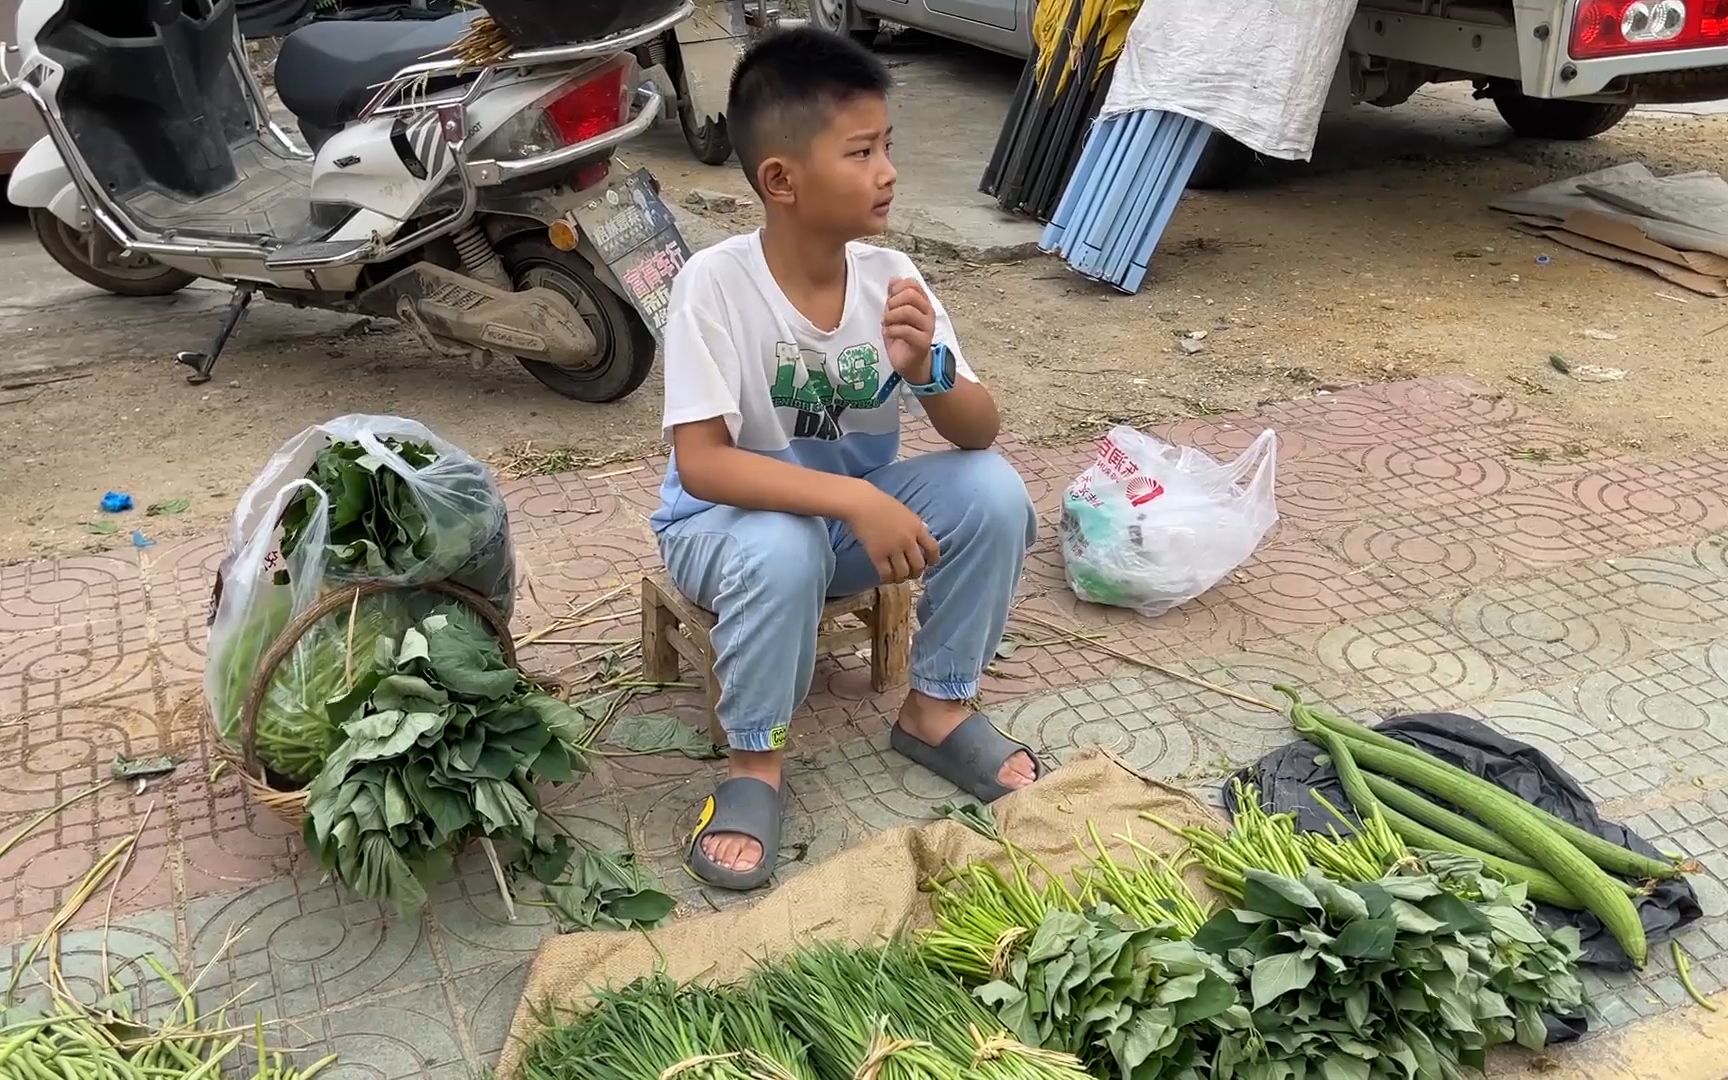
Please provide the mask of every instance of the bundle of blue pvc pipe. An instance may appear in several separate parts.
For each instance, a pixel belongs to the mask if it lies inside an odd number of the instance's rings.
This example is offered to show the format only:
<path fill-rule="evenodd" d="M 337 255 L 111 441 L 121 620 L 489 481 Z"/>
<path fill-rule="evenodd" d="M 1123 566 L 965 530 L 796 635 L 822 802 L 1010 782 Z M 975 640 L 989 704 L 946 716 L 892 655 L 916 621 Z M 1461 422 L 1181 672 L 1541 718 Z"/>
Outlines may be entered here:
<path fill-rule="evenodd" d="M 1180 115 L 1155 110 L 1114 114 L 1093 126 L 1071 177 L 1039 244 L 1044 251 L 1060 256 L 1079 273 L 1129 293 L 1138 291 L 1146 275 L 1154 249 L 1168 224 L 1212 131 L 1207 125 Z"/>

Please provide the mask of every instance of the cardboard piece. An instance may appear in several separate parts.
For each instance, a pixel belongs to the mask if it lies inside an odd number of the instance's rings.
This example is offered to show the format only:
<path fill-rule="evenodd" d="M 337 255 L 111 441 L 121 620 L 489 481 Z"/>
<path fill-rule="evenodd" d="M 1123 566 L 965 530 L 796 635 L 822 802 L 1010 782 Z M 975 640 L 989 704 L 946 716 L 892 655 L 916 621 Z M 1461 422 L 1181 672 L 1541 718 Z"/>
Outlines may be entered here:
<path fill-rule="evenodd" d="M 1632 243 L 1632 250 L 1645 257 L 1668 261 L 1667 251 L 1681 254 L 1680 266 L 1701 275 L 1728 280 L 1728 181 L 1711 172 L 1693 172 L 1658 178 L 1640 163 L 1633 162 L 1547 184 L 1497 200 L 1492 207 L 1513 215 L 1520 223 L 1539 218 L 1546 228 L 1570 228 L 1573 220 L 1591 226 L 1586 235 L 1598 243 L 1619 247 L 1623 239 Z M 1706 295 L 1719 295 L 1713 287 L 1702 290 Z M 1651 244 L 1666 250 L 1661 254 L 1650 249 Z M 1641 262 L 1617 259 L 1637 266 Z"/>
<path fill-rule="evenodd" d="M 1520 222 L 1516 227 L 1523 231 L 1588 254 L 1648 270 L 1667 281 L 1701 295 L 1719 298 L 1728 297 L 1728 280 L 1697 273 L 1676 262 L 1640 253 L 1602 241 L 1569 232 L 1557 225 L 1542 227 Z"/>

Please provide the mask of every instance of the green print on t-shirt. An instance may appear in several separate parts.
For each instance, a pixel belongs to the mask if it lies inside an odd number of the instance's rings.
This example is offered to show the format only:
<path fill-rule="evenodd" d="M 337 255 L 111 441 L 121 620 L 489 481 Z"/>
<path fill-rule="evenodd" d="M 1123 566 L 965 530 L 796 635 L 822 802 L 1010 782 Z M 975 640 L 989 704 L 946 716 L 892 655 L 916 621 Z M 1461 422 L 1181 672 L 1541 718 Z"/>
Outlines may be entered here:
<path fill-rule="evenodd" d="M 873 345 L 866 343 L 849 347 L 840 352 L 837 359 L 837 366 L 840 382 L 838 389 L 840 399 L 853 408 L 876 408 L 880 380 L 878 369 L 879 357 Z"/>
<path fill-rule="evenodd" d="M 781 343 L 776 346 L 777 370 L 771 389 L 771 400 L 776 407 L 797 409 L 801 412 L 816 413 L 837 405 L 843 408 L 873 409 L 880 406 L 877 396 L 880 387 L 879 356 L 874 346 L 868 343 L 848 347 L 838 354 L 837 369 L 841 382 L 837 389 L 826 374 L 826 355 L 814 350 L 801 350 L 793 343 Z"/>

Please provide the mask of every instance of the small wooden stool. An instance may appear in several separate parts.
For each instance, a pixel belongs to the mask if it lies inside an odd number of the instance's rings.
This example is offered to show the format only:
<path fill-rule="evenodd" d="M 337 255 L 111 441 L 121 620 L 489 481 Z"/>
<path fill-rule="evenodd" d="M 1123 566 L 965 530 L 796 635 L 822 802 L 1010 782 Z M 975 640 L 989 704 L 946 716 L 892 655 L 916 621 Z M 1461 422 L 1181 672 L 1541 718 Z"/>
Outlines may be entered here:
<path fill-rule="evenodd" d="M 649 682 L 675 682 L 685 661 L 703 675 L 711 737 L 717 746 L 726 746 L 726 736 L 717 716 L 720 688 L 713 669 L 714 655 L 710 634 L 717 620 L 713 614 L 686 599 L 662 573 L 643 577 L 641 585 L 641 627 L 644 677 Z M 817 650 L 830 651 L 847 645 L 869 642 L 871 650 L 871 686 L 878 693 L 904 684 L 908 679 L 912 591 L 910 583 L 898 583 L 827 601 L 823 610 L 817 638 Z M 849 616 L 862 625 L 845 625 Z"/>

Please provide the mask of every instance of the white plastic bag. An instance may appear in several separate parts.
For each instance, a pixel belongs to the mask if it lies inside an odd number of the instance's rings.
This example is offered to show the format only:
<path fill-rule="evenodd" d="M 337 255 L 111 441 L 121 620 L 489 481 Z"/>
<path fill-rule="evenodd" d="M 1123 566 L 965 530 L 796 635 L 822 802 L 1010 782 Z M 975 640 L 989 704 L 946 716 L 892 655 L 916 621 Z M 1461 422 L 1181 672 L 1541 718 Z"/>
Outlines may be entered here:
<path fill-rule="evenodd" d="M 1132 608 L 1148 616 L 1159 615 L 1206 592 L 1249 557 L 1277 521 L 1274 491 L 1277 436 L 1267 429 L 1231 464 L 1221 464 L 1199 449 L 1174 446 L 1123 425 L 1100 440 L 1096 459 L 1067 489 L 1063 505 L 1062 540 L 1067 582 L 1078 597 L 1089 602 Z"/>
<path fill-rule="evenodd" d="M 230 527 L 228 553 L 219 572 L 216 606 L 211 619 L 204 684 L 206 701 L 224 736 L 237 743 L 242 707 L 261 658 L 285 626 L 329 590 L 367 580 L 407 587 L 446 579 L 481 594 L 508 618 L 514 593 L 514 556 L 503 499 L 486 465 L 417 422 L 397 417 L 348 415 L 309 428 L 284 444 L 240 498 Z M 417 616 L 408 596 L 384 594 L 365 598 L 353 610 L 319 620 L 276 669 L 263 702 L 257 734 L 259 757 L 282 778 L 305 781 L 316 770 L 316 742 L 328 703 L 364 672 L 379 635 L 396 635 Z M 384 469 L 401 479 L 405 512 L 424 516 L 419 545 L 385 552 L 368 545 L 353 545 L 341 553 L 332 546 L 327 508 L 344 493 L 326 490 L 308 476 L 324 449 L 338 443 L 357 443 L 373 473 Z M 291 554 L 284 555 L 284 512 L 304 522 Z M 430 448 L 433 460 L 416 465 L 393 448 L 409 444 Z"/>

